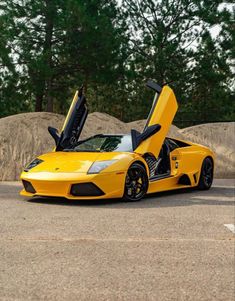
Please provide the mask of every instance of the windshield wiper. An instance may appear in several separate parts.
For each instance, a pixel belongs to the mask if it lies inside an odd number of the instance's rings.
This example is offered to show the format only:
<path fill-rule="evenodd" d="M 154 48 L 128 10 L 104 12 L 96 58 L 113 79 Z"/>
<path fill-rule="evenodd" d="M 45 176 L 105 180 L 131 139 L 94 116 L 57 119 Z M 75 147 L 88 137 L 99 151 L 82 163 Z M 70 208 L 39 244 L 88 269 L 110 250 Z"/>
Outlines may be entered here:
<path fill-rule="evenodd" d="M 98 150 L 83 150 L 69 149 L 64 149 L 63 152 L 102 152 Z"/>
<path fill-rule="evenodd" d="M 63 152 L 75 152 L 75 150 L 73 149 L 63 149 Z"/>
<path fill-rule="evenodd" d="M 101 151 L 95 150 L 74 150 L 74 152 L 99 152 Z"/>

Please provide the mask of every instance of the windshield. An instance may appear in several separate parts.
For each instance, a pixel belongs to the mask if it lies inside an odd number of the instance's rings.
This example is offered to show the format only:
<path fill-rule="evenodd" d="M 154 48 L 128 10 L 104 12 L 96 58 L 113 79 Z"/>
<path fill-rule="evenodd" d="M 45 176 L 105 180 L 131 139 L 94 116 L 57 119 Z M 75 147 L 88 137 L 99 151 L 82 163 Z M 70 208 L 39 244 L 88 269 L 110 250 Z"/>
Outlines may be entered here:
<path fill-rule="evenodd" d="M 79 142 L 73 149 L 65 149 L 64 151 L 85 152 L 133 152 L 131 136 L 129 135 L 98 135 Z"/>

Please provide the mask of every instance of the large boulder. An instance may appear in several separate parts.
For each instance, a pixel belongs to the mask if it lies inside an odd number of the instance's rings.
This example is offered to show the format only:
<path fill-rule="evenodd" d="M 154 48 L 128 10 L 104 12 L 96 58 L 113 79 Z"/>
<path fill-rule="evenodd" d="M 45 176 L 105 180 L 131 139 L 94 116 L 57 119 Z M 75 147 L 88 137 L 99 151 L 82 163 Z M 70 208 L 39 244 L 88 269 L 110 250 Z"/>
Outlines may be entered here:
<path fill-rule="evenodd" d="M 23 166 L 24 166 L 37 156 L 45 152 L 52 150 L 54 146 L 54 142 L 48 133 L 47 128 L 50 125 L 60 129 L 64 119 L 64 116 L 50 113 L 41 112 L 39 113 L 27 113 L 19 114 L 3 118 L 0 119 L 0 180 L 18 180 Z"/>
<path fill-rule="evenodd" d="M 11 116 L 0 119 L 0 180 L 18 180 L 22 168 L 35 157 L 43 153 L 50 151 L 54 148 L 54 142 L 47 130 L 47 126 L 52 126 L 61 130 L 64 120 L 64 116 L 56 114 L 43 112 L 37 113 L 24 113 Z M 170 128 L 169 136 L 183 139 L 209 146 L 215 151 L 217 156 L 216 165 L 216 177 L 234 177 L 234 152 L 233 148 L 234 144 L 234 123 L 221 123 L 219 124 L 212 124 L 196 126 L 180 130 L 174 125 Z M 135 121 L 130 123 L 124 123 L 116 118 L 104 113 L 95 112 L 89 115 L 81 136 L 82 139 L 99 133 L 129 133 L 132 128 L 142 132 L 146 121 L 144 120 Z"/>
<path fill-rule="evenodd" d="M 225 123 L 215 123 L 203 124 L 186 128 L 179 131 L 184 136 L 188 139 L 187 140 L 207 146 L 212 149 L 215 153 L 216 157 L 215 168 L 215 176 L 221 178 L 235 178 L 235 122 L 227 122 Z"/>
<path fill-rule="evenodd" d="M 43 153 L 51 151 L 54 147 L 54 141 L 47 130 L 48 126 L 52 126 L 58 129 L 61 129 L 65 118 L 64 116 L 52 113 L 42 112 L 37 112 L 33 113 L 27 113 L 19 114 L 3 118 L 0 119 L 0 180 L 18 180 L 23 167 L 37 156 Z M 125 133 L 129 131 L 129 127 L 124 123 L 117 119 L 104 113 L 91 113 L 88 117 L 87 121 L 83 130 L 81 138 L 85 138 L 100 133 Z"/>

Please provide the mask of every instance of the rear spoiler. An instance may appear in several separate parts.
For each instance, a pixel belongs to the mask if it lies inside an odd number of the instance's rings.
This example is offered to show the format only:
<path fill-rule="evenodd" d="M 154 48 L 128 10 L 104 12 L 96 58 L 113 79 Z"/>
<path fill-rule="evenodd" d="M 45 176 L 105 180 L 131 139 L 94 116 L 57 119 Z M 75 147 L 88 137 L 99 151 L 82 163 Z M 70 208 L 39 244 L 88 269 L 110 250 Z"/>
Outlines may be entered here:
<path fill-rule="evenodd" d="M 161 129 L 161 125 L 157 124 L 156 125 L 148 126 L 150 119 L 155 108 L 157 103 L 158 98 L 162 90 L 162 87 L 156 83 L 150 80 L 148 80 L 146 84 L 147 87 L 155 91 L 157 93 L 156 94 L 153 101 L 152 107 L 150 112 L 144 129 L 142 133 L 140 133 L 137 131 L 133 129 L 131 130 L 132 142 L 133 150 L 134 150 L 145 140 L 149 138 L 155 134 Z"/>

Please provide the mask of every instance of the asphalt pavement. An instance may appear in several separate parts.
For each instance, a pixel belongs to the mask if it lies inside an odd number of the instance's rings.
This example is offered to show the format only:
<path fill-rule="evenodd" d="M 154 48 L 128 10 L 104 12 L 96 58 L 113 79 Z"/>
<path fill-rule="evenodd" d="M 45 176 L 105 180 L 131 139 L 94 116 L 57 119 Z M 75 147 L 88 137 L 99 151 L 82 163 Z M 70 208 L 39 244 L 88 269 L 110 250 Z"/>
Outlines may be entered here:
<path fill-rule="evenodd" d="M 112 201 L 72 201 L 61 199 L 52 199 L 40 198 L 28 200 L 19 196 L 20 183 L 4 182 L 0 183 L 0 300 L 112 300 L 131 300 L 135 301 L 156 300 L 212 300 L 235 301 L 235 239 L 234 228 L 235 221 L 234 192 L 234 180 L 216 180 L 210 191 L 189 190 L 160 193 L 146 197 L 143 201 L 132 203 L 124 203 L 118 200 Z"/>

